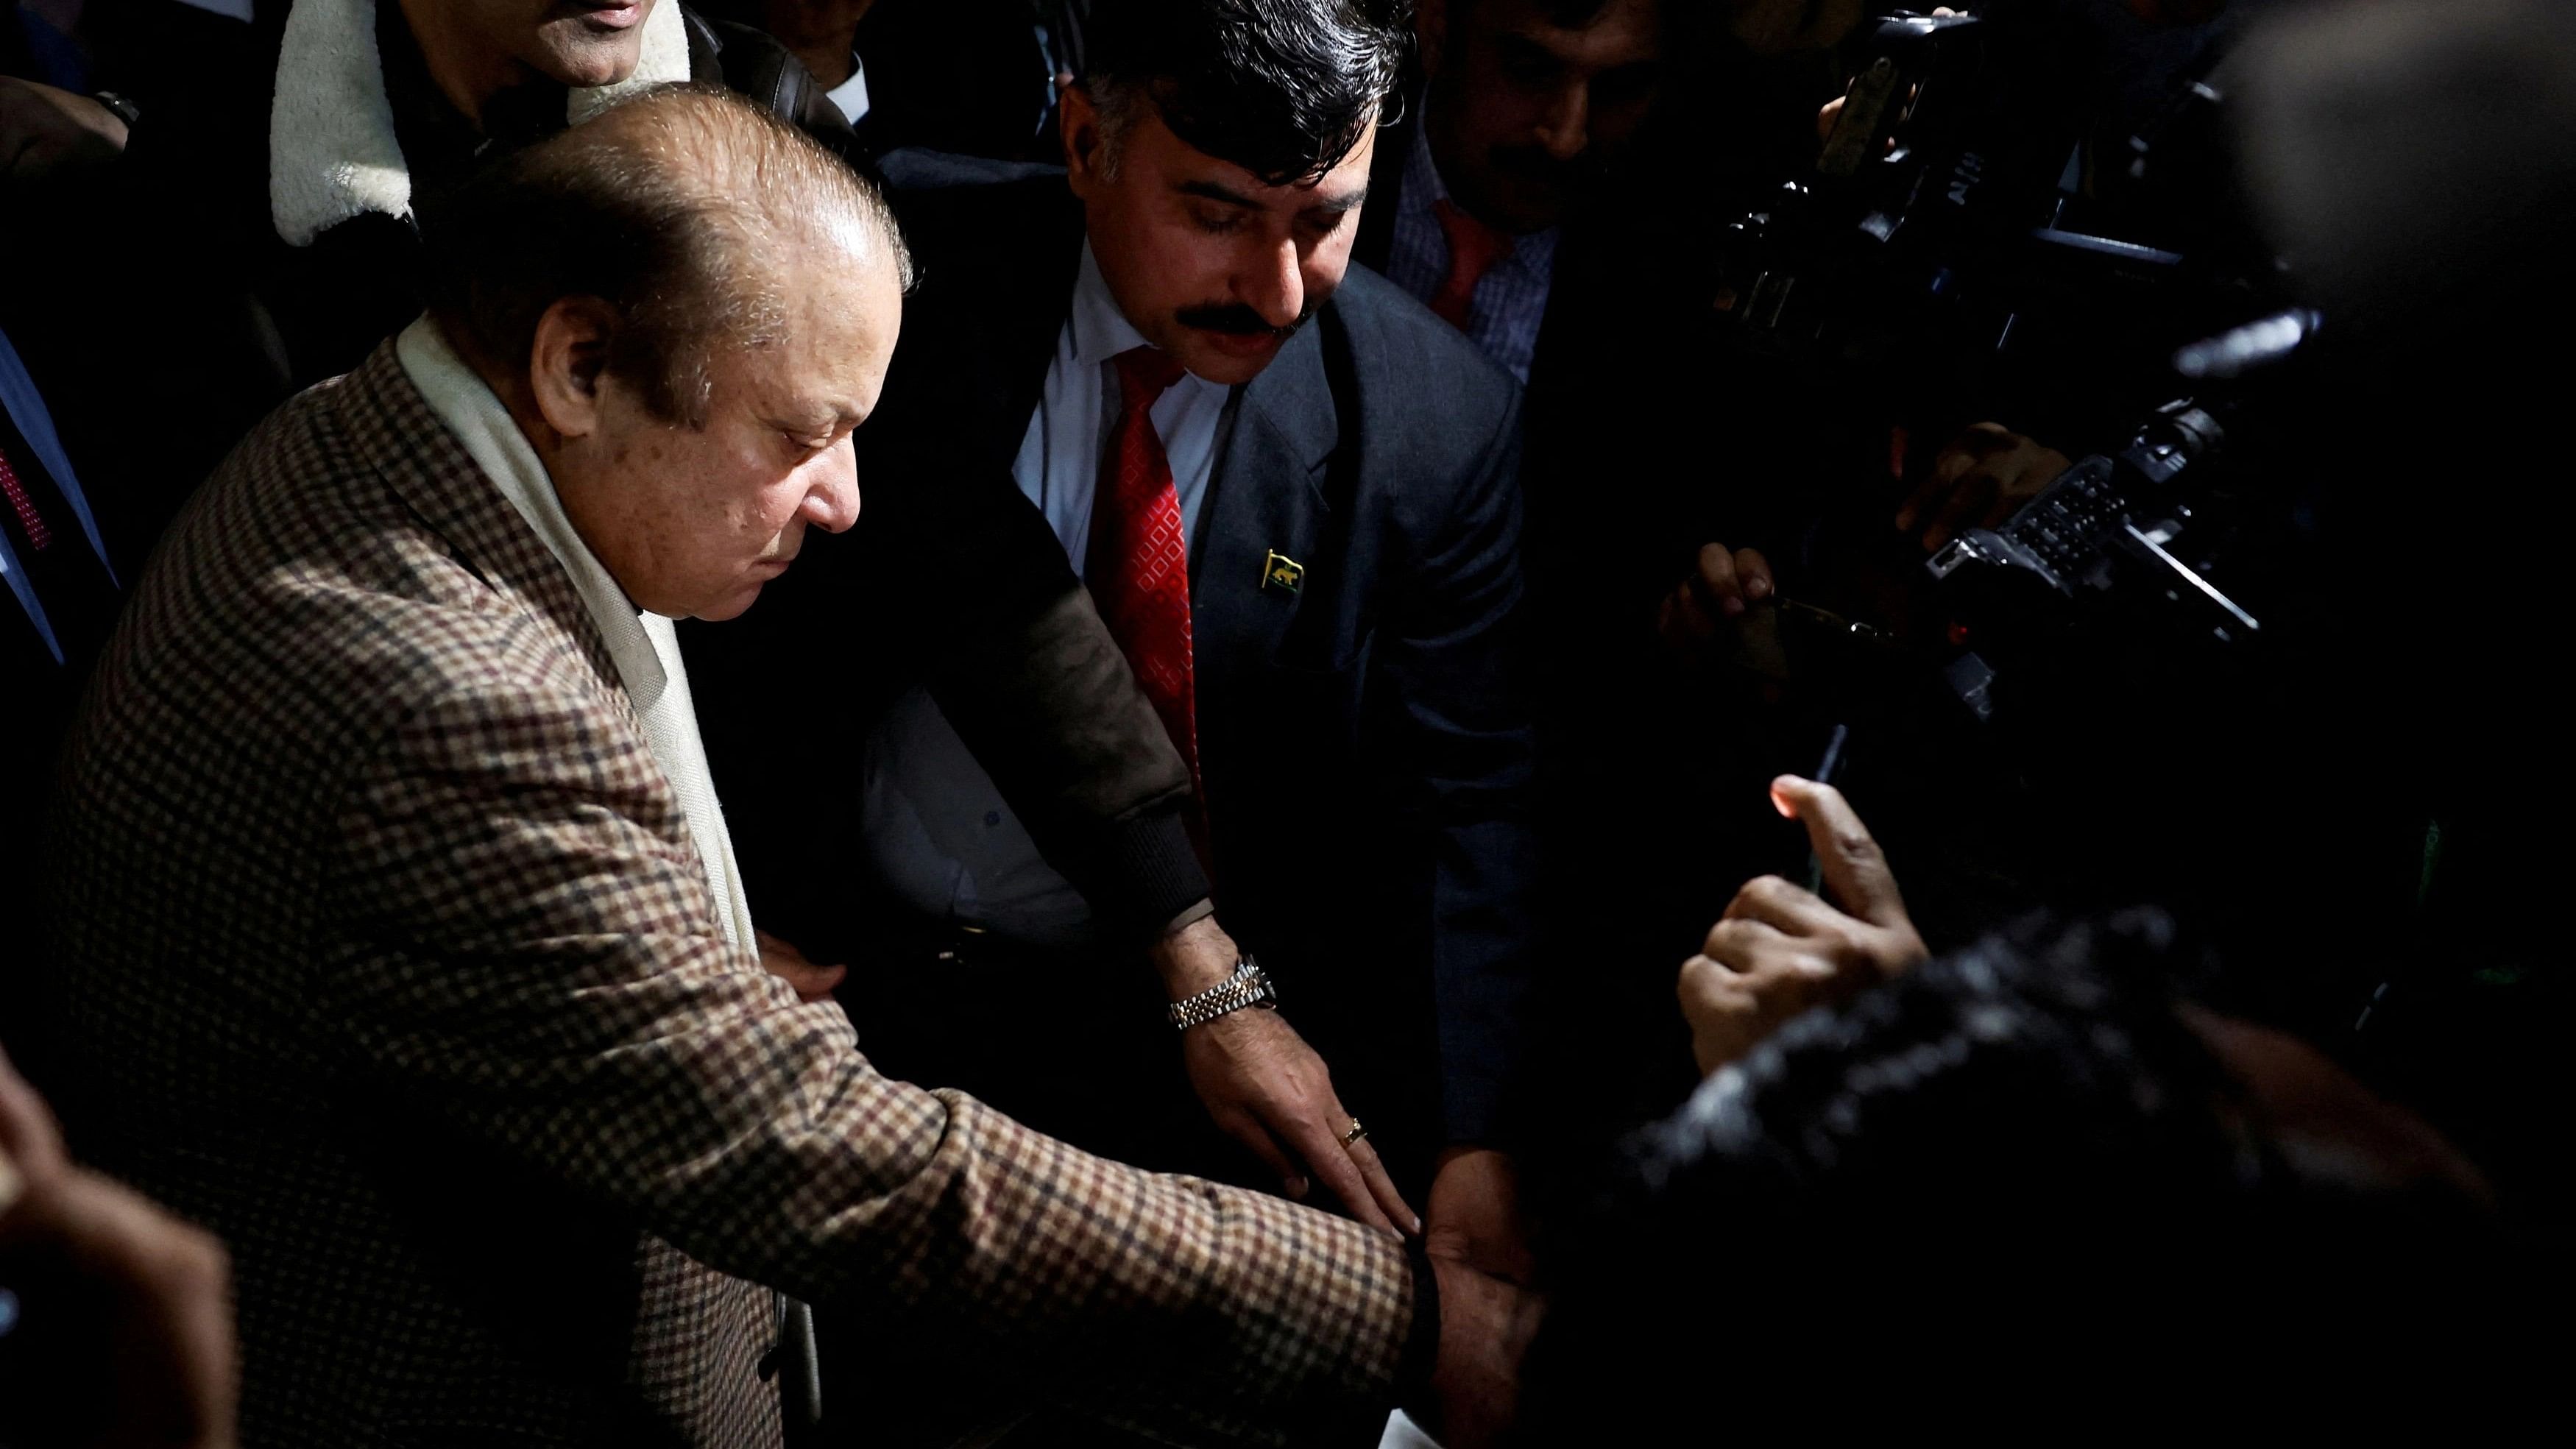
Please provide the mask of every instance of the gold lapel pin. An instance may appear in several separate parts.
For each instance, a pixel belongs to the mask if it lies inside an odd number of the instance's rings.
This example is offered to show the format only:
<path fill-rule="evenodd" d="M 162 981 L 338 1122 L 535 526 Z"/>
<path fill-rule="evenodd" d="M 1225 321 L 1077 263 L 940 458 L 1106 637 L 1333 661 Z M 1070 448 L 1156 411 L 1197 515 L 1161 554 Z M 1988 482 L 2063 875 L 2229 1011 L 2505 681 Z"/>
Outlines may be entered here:
<path fill-rule="evenodd" d="M 1274 592 L 1293 597 L 1301 592 L 1306 567 L 1274 549 L 1268 552 L 1265 561 L 1261 587 L 1264 592 Z"/>

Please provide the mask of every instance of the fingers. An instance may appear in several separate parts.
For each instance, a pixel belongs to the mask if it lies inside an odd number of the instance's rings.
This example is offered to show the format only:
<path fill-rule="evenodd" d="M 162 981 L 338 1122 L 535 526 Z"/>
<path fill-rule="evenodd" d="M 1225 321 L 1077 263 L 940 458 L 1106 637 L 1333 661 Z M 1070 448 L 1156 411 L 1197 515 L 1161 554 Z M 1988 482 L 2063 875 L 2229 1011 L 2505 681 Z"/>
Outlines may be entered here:
<path fill-rule="evenodd" d="M 1722 543 L 1711 542 L 1700 548 L 1696 567 L 1680 594 L 1711 615 L 1733 618 L 1744 613 L 1748 603 L 1771 596 L 1775 586 L 1767 561 L 1757 549 L 1728 550 Z"/>
<path fill-rule="evenodd" d="M 1720 919 L 1709 931 L 1703 943 L 1702 957 L 1733 971 L 1750 974 L 1761 969 L 1766 959 L 1788 943 L 1786 934 L 1768 923 L 1740 918 Z"/>
<path fill-rule="evenodd" d="M 1979 467 L 1967 473 L 1952 487 L 1933 514 L 1922 538 L 1926 550 L 1936 550 L 1945 544 L 1972 518 L 1981 517 L 1994 502 L 1999 491 L 1998 480 L 1988 468 Z"/>
<path fill-rule="evenodd" d="M 829 999 L 846 978 L 848 967 L 841 965 L 827 966 L 813 966 L 809 964 L 789 980 L 802 1001 L 809 1004 Z"/>
<path fill-rule="evenodd" d="M 1281 1182 L 1283 1194 L 1293 1200 L 1303 1201 L 1311 1188 L 1310 1180 L 1272 1133 L 1256 1118 L 1249 1113 L 1227 1112 L 1216 1117 L 1217 1125 L 1245 1146 L 1264 1162 Z"/>
<path fill-rule="evenodd" d="M 1772 781 L 1772 799 L 1783 814 L 1800 821 L 1806 828 L 1831 896 L 1847 912 L 1879 927 L 1912 929 L 1895 881 L 1880 848 L 1838 789 L 1789 774 Z"/>
<path fill-rule="evenodd" d="M 1819 935 L 1832 931 L 1847 918 L 1812 893 L 1777 876 L 1766 875 L 1747 882 L 1728 906 L 1724 919 L 1757 922 L 1787 935 Z"/>
<path fill-rule="evenodd" d="M 1364 1137 L 1349 1145 L 1346 1151 L 1360 1171 L 1374 1199 L 1392 1223 L 1408 1233 L 1419 1234 L 1422 1230 L 1421 1218 L 1402 1199 L 1374 1146 Z"/>
<path fill-rule="evenodd" d="M 1700 548 L 1696 570 L 1689 580 L 1689 588 L 1703 606 L 1714 613 L 1728 617 L 1740 616 L 1745 606 L 1741 585 L 1736 575 L 1734 555 L 1721 544 L 1709 543 Z"/>
<path fill-rule="evenodd" d="M 2070 468 L 2072 462 L 2063 454 L 2030 441 L 2017 438 L 2015 450 L 1996 465 L 1997 488 L 1980 526 L 1998 527 Z"/>
<path fill-rule="evenodd" d="M 1770 596 L 1774 590 L 1774 582 L 1766 559 L 1757 549 L 1738 549 L 1733 556 L 1735 570 L 1744 598 L 1749 601 L 1758 601 Z"/>
<path fill-rule="evenodd" d="M 1394 1221 L 1379 1205 L 1352 1153 L 1338 1141 L 1339 1132 L 1309 1118 L 1291 1124 L 1287 1135 L 1289 1147 L 1303 1159 L 1318 1181 L 1337 1198 L 1356 1221 L 1391 1232 L 1397 1232 Z"/>

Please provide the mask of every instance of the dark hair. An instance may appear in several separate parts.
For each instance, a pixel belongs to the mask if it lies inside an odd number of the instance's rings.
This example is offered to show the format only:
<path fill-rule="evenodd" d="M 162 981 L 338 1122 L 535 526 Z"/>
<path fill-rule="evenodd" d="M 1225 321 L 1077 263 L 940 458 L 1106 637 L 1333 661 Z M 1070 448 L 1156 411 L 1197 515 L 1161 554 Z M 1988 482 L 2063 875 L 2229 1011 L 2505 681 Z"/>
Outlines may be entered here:
<path fill-rule="evenodd" d="M 1273 186 L 1311 180 L 1328 172 L 1358 146 L 1396 87 L 1409 51 L 1411 0 L 1099 0 L 1092 10 L 1084 38 L 1084 77 L 1114 135 L 1137 97 L 1149 98 L 1171 130 L 1190 146 L 1246 169 Z"/>
<path fill-rule="evenodd" d="M 523 365 L 541 316 L 562 297 L 597 297 L 619 316 L 605 369 L 637 388 L 655 416 L 703 427 L 711 386 L 707 362 L 718 349 L 762 346 L 777 340 L 785 312 L 775 257 L 784 241 L 837 234 L 852 224 L 883 239 L 904 286 L 911 285 L 910 260 L 880 193 L 839 159 L 791 126 L 719 88 L 659 87 L 504 159 L 467 182 L 422 217 L 428 305 L 460 348 L 498 365 Z"/>
<path fill-rule="evenodd" d="M 1933 962 L 1836 1010 L 1801 1017 L 1633 1142 L 1626 1162 L 1567 1236 L 1550 1313 L 1525 1377 L 1530 1437 L 1539 1442 L 1671 1443 L 1758 1429 L 1767 1413 L 1808 1429 L 1898 1428 L 1917 1434 L 1947 1414 L 1993 1419 L 2134 1400 L 2139 1391 L 2216 1402 L 2237 1373 L 2260 1372 L 2275 1393 L 2303 1376 L 2297 1355 L 2403 1323 L 2401 1282 L 2465 1293 L 2478 1275 L 2408 1274 L 2390 1260 L 2435 1239 L 2475 1252 L 2472 1206 L 2437 1193 L 2321 1187 L 2288 1169 L 2258 1127 L 2260 1114 L 2178 1011 L 2176 981 L 2201 967 L 2164 917 L 2144 912 L 2076 924 L 2036 923 Z"/>

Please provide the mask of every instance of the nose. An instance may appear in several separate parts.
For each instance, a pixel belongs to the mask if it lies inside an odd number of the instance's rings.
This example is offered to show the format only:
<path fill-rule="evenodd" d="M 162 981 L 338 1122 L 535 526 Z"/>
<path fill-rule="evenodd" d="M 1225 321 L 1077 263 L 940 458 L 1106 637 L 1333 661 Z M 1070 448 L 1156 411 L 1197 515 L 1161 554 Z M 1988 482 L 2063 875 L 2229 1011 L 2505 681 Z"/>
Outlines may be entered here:
<path fill-rule="evenodd" d="M 1553 159 L 1560 162 L 1569 161 L 1582 153 L 1588 145 L 1588 121 L 1589 87 L 1581 84 L 1570 84 L 1561 91 L 1541 123 L 1538 139 L 1543 150 Z"/>
<path fill-rule="evenodd" d="M 1261 245 L 1242 280 L 1242 301 L 1273 327 L 1287 327 L 1295 323 L 1303 308 L 1303 279 L 1299 249 L 1292 238 Z"/>
<path fill-rule="evenodd" d="M 849 438 L 843 438 L 818 461 L 820 475 L 813 480 L 800 511 L 810 524 L 832 533 L 844 532 L 855 523 L 861 509 L 861 499 L 856 474 L 854 448 Z"/>

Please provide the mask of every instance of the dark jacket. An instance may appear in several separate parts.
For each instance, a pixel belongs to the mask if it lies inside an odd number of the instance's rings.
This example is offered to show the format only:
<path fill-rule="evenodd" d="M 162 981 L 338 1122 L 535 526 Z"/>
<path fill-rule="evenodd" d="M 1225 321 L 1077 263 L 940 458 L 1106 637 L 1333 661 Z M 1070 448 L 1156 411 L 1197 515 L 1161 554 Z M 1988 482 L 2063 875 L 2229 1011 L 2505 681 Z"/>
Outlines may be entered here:
<path fill-rule="evenodd" d="M 1332 1066 L 1345 1101 L 1426 1103 L 1416 1142 L 1493 1140 L 1518 1053 L 1526 979 L 1532 737 L 1517 648 L 1521 614 L 1518 388 L 1455 333 L 1377 275 L 1358 268 L 1238 399 L 1191 550 L 1197 716 L 1222 921 L 1278 977 L 1296 1023 Z M 1025 529 L 1047 537 L 1058 571 L 1071 566 L 1009 477 L 1069 306 L 1081 251 L 1081 217 L 1057 170 L 894 153 L 885 163 L 923 274 L 876 420 L 860 433 L 862 488 L 970 487 L 1008 492 Z M 736 831 L 786 853 L 744 861 L 758 911 L 791 894 L 815 917 L 836 915 L 855 853 L 856 792 L 819 795 L 741 785 L 710 735 L 732 815 L 778 806 Z M 902 601 L 868 589 L 900 564 L 863 516 L 835 598 L 822 598 L 828 575 L 800 560 L 809 594 L 771 599 L 748 620 L 783 640 L 853 635 Z M 773 708 L 821 719 L 862 718 L 901 682 L 807 668 Z M 1306 566 L 1299 592 L 1263 587 L 1265 560 L 1274 550 Z M 1371 1105 L 1372 1131 L 1389 1136 L 1395 1109 Z"/>
<path fill-rule="evenodd" d="M 913 506 L 872 493 L 866 527 L 898 558 L 946 560 L 945 569 L 924 575 L 904 614 L 911 637 L 869 643 L 926 654 L 942 702 L 1063 871 L 1095 892 L 1116 928 L 1142 933 L 1157 929 L 1207 894 L 1178 816 L 1188 797 L 1187 772 L 1124 671 L 1098 667 L 1116 651 L 1042 528 L 1032 535 L 970 490 L 948 489 Z M 169 422 L 125 460 L 129 493 L 160 492 L 165 517 L 243 431 L 291 389 L 346 371 L 421 310 L 421 241 L 412 217 L 365 209 L 293 247 L 272 218 L 268 135 L 190 134 L 186 117 L 163 116 L 157 147 L 148 115 L 128 160 L 155 206 L 175 197 L 195 223 L 195 243 L 170 259 L 180 284 L 152 288 L 165 309 L 137 333 L 178 345 L 148 348 L 130 360 L 145 393 L 170 401 Z M 431 200 L 501 146 L 532 141 L 565 124 L 561 91 L 523 96 L 513 114 L 486 116 L 489 135 L 477 134 L 439 98 L 391 0 L 377 10 L 382 76 L 416 205 Z M 859 140 L 793 57 L 761 31 L 709 22 L 684 9 L 691 75 L 702 82 L 719 80 L 800 125 L 863 170 L 870 164 Z"/>

